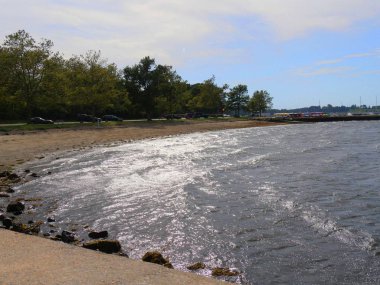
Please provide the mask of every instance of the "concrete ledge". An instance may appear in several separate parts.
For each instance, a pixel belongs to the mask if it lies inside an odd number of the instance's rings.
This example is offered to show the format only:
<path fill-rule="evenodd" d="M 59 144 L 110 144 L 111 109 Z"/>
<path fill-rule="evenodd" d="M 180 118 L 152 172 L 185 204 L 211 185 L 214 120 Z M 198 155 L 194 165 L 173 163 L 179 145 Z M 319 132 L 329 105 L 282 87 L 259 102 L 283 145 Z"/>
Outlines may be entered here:
<path fill-rule="evenodd" d="M 207 285 L 224 284 L 228 283 L 192 274 L 165 268 L 161 266 L 133 260 L 123 257 L 101 253 L 34 236 L 26 235 L 6 230 L 0 228 L 0 284 L 6 285 L 25 284 L 31 285 L 76 284 L 113 284 L 146 285 L 150 284 L 161 285 L 181 285 L 192 284 Z"/>

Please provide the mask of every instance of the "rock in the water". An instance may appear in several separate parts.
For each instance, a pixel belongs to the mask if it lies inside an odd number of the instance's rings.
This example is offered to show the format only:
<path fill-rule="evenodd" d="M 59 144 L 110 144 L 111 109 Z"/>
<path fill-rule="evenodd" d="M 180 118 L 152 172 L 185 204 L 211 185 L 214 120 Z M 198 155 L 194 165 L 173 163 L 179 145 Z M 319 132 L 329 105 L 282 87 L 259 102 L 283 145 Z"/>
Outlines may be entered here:
<path fill-rule="evenodd" d="M 9 198 L 10 196 L 10 195 L 6 193 L 0 192 L 0 198 Z"/>
<path fill-rule="evenodd" d="M 13 224 L 13 230 L 18 232 L 30 234 L 38 234 L 40 230 L 40 225 L 43 223 L 39 222 L 35 222 L 37 223 L 28 224 L 16 223 Z"/>
<path fill-rule="evenodd" d="M 198 262 L 194 264 L 187 267 L 188 270 L 192 270 L 193 271 L 201 269 L 203 269 L 207 266 L 205 264 L 201 262 Z"/>
<path fill-rule="evenodd" d="M 91 238 L 94 239 L 107 238 L 108 236 L 108 231 L 102 231 L 98 232 L 92 231 L 94 232 L 91 232 L 87 235 Z"/>
<path fill-rule="evenodd" d="M 7 177 L 12 174 L 8 171 L 2 171 L 4 172 L 0 172 L 0 178 Z"/>
<path fill-rule="evenodd" d="M 74 233 L 67 231 L 62 231 L 61 236 L 61 240 L 66 243 L 71 243 L 75 241 L 76 240 L 75 235 Z"/>
<path fill-rule="evenodd" d="M 217 267 L 219 268 L 214 268 L 212 271 L 212 276 L 236 276 L 240 274 L 238 271 L 232 270 L 228 268 L 223 268 Z"/>
<path fill-rule="evenodd" d="M 11 180 L 15 180 L 20 179 L 19 175 L 16 174 L 16 173 L 12 173 L 8 175 L 8 179 Z"/>
<path fill-rule="evenodd" d="M 39 177 L 38 174 L 34 173 L 30 174 L 30 176 L 34 177 L 35 178 Z"/>
<path fill-rule="evenodd" d="M 7 217 L 2 214 L 0 214 L 0 221 L 2 221 Z"/>
<path fill-rule="evenodd" d="M 97 250 L 107 253 L 116 253 L 120 251 L 121 250 L 121 246 L 118 240 L 97 240 L 95 241 L 90 241 L 83 244 L 83 247 L 88 249 Z"/>
<path fill-rule="evenodd" d="M 8 193 L 13 193 L 16 191 L 10 187 L 5 191 Z"/>
<path fill-rule="evenodd" d="M 154 252 L 149 252 L 145 253 L 145 254 L 142 258 L 143 261 L 158 264 L 163 265 L 169 263 L 169 260 L 165 259 L 160 252 L 156 251 L 152 251 Z"/>
<path fill-rule="evenodd" d="M 49 222 L 55 222 L 55 218 L 49 217 L 47 218 L 47 222 L 51 223 Z"/>
<path fill-rule="evenodd" d="M 4 226 L 5 227 L 9 229 L 13 224 L 12 220 L 9 218 L 4 218 L 2 221 L 2 222 Z"/>
<path fill-rule="evenodd" d="M 16 213 L 22 212 L 25 208 L 25 207 L 24 203 L 23 203 L 19 201 L 15 202 L 11 202 L 10 204 L 8 204 L 7 208 L 7 212 L 11 212 Z"/>

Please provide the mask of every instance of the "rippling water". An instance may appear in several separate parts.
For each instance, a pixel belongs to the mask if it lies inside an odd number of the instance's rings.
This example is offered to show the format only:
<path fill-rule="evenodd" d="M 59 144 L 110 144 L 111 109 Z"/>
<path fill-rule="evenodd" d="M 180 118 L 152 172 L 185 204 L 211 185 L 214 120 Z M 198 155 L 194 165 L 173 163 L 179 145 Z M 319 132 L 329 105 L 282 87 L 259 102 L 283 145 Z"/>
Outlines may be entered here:
<path fill-rule="evenodd" d="M 30 182 L 20 187 L 32 196 L 44 197 L 44 211 L 49 210 L 61 228 L 77 223 L 101 230 L 105 229 L 118 239 L 132 258 L 140 258 L 147 250 L 158 249 L 169 257 L 175 267 L 183 269 L 187 265 L 201 260 L 210 266 L 234 267 L 244 273 L 238 282 L 252 284 L 349 284 L 380 284 L 380 244 L 380 122 L 339 122 L 232 130 L 193 134 L 148 140 L 68 154 L 58 159 L 45 159 L 29 168 L 41 174 L 50 170 L 53 174 Z M 210 274 L 206 269 L 202 274 Z"/>

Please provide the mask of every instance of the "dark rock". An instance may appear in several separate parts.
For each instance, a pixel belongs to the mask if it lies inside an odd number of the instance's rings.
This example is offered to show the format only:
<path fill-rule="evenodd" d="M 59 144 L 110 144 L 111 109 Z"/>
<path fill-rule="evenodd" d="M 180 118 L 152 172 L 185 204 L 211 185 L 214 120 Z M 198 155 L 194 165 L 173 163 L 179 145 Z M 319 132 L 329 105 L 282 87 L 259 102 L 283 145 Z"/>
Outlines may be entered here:
<path fill-rule="evenodd" d="M 25 209 L 25 206 L 23 202 L 18 201 L 16 202 L 12 202 L 9 204 L 8 204 L 7 208 L 7 212 L 13 212 L 15 214 L 21 212 Z"/>
<path fill-rule="evenodd" d="M 16 174 L 14 173 L 12 173 L 8 175 L 8 179 L 11 180 L 16 180 L 21 178 Z"/>
<path fill-rule="evenodd" d="M 38 234 L 40 231 L 40 227 L 42 223 L 43 222 L 37 222 L 27 225 L 29 224 L 16 223 L 18 224 L 13 224 L 13 230 L 18 232 L 30 234 Z"/>
<path fill-rule="evenodd" d="M 26 173 L 30 173 L 30 170 L 29 169 L 25 169 L 24 172 Z"/>
<path fill-rule="evenodd" d="M 223 268 L 217 267 L 212 270 L 212 276 L 236 276 L 240 274 L 240 273 L 234 270 L 230 270 L 229 268 Z"/>
<path fill-rule="evenodd" d="M 61 241 L 62 239 L 61 240 L 62 236 L 60 235 L 56 235 L 55 237 L 51 237 L 50 239 L 56 241 Z"/>
<path fill-rule="evenodd" d="M 3 225 L 7 228 L 9 229 L 13 224 L 12 220 L 9 218 L 4 218 L 2 221 Z"/>
<path fill-rule="evenodd" d="M 35 222 L 33 220 L 29 220 L 28 223 L 29 224 L 33 224 Z"/>
<path fill-rule="evenodd" d="M 43 233 L 44 238 L 45 237 L 49 237 L 50 235 L 50 233 Z"/>
<path fill-rule="evenodd" d="M 83 247 L 88 249 L 97 250 L 107 253 L 116 253 L 120 251 L 121 250 L 121 246 L 118 240 L 97 240 L 95 241 L 90 241 L 83 244 Z"/>
<path fill-rule="evenodd" d="M 143 261 L 157 264 L 164 265 L 170 262 L 168 261 L 170 260 L 165 259 L 160 252 L 156 251 L 152 251 L 154 252 L 149 252 L 145 253 L 145 254 L 142 258 Z"/>
<path fill-rule="evenodd" d="M 193 271 L 201 269 L 203 269 L 207 266 L 205 264 L 201 262 L 198 262 L 194 264 L 187 267 L 188 270 L 192 270 Z"/>
<path fill-rule="evenodd" d="M 5 191 L 8 193 L 13 193 L 16 191 L 10 187 Z"/>
<path fill-rule="evenodd" d="M 16 211 L 12 213 L 16 216 L 18 216 L 22 214 L 22 211 Z"/>
<path fill-rule="evenodd" d="M 55 233 L 57 231 L 53 230 L 50 230 L 49 233 Z"/>
<path fill-rule="evenodd" d="M 49 175 L 51 175 L 53 173 L 50 171 L 46 173 Z"/>
<path fill-rule="evenodd" d="M 38 174 L 34 173 L 30 174 L 30 176 L 34 177 L 35 178 L 39 177 Z"/>
<path fill-rule="evenodd" d="M 55 222 L 55 218 L 49 217 L 47 218 L 47 222 L 51 223 L 49 222 Z"/>
<path fill-rule="evenodd" d="M 0 172 L 0 178 L 6 177 L 10 177 L 8 176 L 12 174 L 8 171 L 2 171 L 4 172 Z"/>
<path fill-rule="evenodd" d="M 10 196 L 10 195 L 6 193 L 0 192 L 0 198 L 9 198 Z"/>
<path fill-rule="evenodd" d="M 75 241 L 76 240 L 75 235 L 74 233 L 66 231 L 62 231 L 61 236 L 62 241 L 66 243 L 71 243 Z"/>
<path fill-rule="evenodd" d="M 108 231 L 102 231 L 98 232 L 92 231 L 94 232 L 91 232 L 87 235 L 91 238 L 94 239 L 107 238 L 108 236 Z"/>
<path fill-rule="evenodd" d="M 1 214 L 0 215 L 0 221 L 2 221 L 7 217 L 5 215 Z"/>
<path fill-rule="evenodd" d="M 166 262 L 163 266 L 170 269 L 174 269 L 173 265 L 169 262 L 167 264 Z"/>

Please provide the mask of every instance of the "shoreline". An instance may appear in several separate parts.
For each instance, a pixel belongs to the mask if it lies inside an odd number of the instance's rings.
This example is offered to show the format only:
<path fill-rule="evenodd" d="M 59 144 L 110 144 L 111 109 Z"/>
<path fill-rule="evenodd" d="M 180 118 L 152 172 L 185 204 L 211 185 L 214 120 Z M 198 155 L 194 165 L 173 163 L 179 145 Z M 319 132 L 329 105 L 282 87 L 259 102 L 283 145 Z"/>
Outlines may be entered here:
<path fill-rule="evenodd" d="M 4 193 L 5 188 L 12 189 L 12 184 L 17 185 L 38 177 L 34 176 L 25 169 L 21 169 L 26 162 L 37 161 L 45 156 L 49 156 L 56 155 L 70 151 L 77 151 L 99 146 L 110 146 L 116 144 L 125 143 L 136 140 L 153 138 L 190 133 L 212 131 L 228 129 L 260 127 L 279 125 L 284 124 L 252 121 L 238 121 L 216 122 L 203 121 L 187 123 L 181 122 L 171 124 L 167 124 L 137 125 L 119 128 L 97 128 L 82 130 L 52 130 L 40 132 L 33 132 L 21 134 L 15 134 L 0 136 L 0 143 L 5 146 L 0 151 L 1 164 L 0 168 L 11 170 L 13 169 L 20 175 L 13 180 L 6 177 L 0 178 L 0 193 Z M 46 221 L 35 221 L 32 219 L 30 224 L 26 224 L 30 217 L 26 214 L 15 214 L 13 218 L 13 231 L 23 232 L 43 237 L 38 223 L 46 223 Z M 4 199 L 8 199 L 9 203 L 14 200 L 12 192 L 10 191 L 7 198 L 5 195 L 0 202 L 0 214 L 5 217 L 10 216 L 5 210 Z M 15 193 L 17 199 L 27 204 L 31 202 L 26 199 L 22 200 L 22 198 Z M 0 240 L 9 234 L 0 229 Z M 56 236 L 50 235 L 44 236 L 48 239 L 53 239 L 61 233 L 55 231 Z M 84 241 L 76 240 L 78 248 L 83 246 Z M 31 231 L 35 225 L 39 229 L 35 232 Z M 209 279 L 217 282 L 221 282 L 216 279 Z M 48 219 L 48 212 L 44 217 Z M 4 182 L 8 179 L 8 185 Z M 16 228 L 16 220 L 19 224 Z M 22 147 L 22 151 L 17 150 Z M 1 173 L 6 173 L 2 169 Z M 12 241 L 11 244 L 15 245 Z"/>
<path fill-rule="evenodd" d="M 43 156 L 59 152 L 73 150 L 77 150 L 99 146 L 103 146 L 112 143 L 125 143 L 136 140 L 154 138 L 191 133 L 244 128 L 273 126 L 278 125 L 286 125 L 289 123 L 248 120 L 227 120 L 221 121 L 203 120 L 201 121 L 156 122 L 152 123 L 138 122 L 122 126 L 106 127 L 94 127 L 82 129 L 78 128 L 72 129 L 53 129 L 41 131 L 18 132 L 0 135 L 0 171 L 11 170 L 26 162 L 39 159 Z"/>

